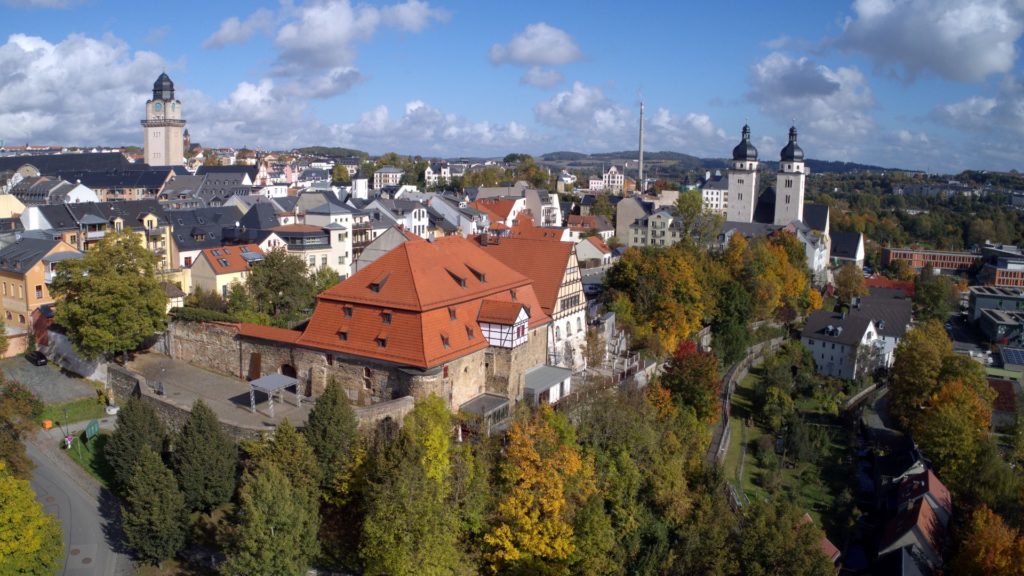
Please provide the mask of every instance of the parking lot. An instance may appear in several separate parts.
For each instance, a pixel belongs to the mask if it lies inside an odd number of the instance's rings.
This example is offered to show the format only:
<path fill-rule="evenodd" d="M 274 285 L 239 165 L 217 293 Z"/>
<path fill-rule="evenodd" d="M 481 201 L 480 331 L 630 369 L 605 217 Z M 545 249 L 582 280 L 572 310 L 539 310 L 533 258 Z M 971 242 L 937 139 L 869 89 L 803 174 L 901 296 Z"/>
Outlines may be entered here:
<path fill-rule="evenodd" d="M 58 404 L 82 398 L 95 397 L 96 393 L 96 388 L 93 383 L 82 378 L 68 375 L 52 364 L 41 366 L 34 366 L 27 360 L 22 355 L 0 361 L 0 368 L 3 372 L 5 378 L 19 382 L 29 388 L 46 404 Z"/>

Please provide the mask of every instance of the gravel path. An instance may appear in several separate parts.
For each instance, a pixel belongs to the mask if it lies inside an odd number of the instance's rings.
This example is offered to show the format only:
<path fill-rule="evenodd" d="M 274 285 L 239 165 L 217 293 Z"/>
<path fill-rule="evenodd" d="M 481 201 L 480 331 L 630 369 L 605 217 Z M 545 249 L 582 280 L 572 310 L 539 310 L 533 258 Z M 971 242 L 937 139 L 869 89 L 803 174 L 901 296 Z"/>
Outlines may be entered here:
<path fill-rule="evenodd" d="M 96 397 L 95 386 L 85 379 L 67 376 L 54 365 L 36 366 L 29 363 L 22 355 L 0 361 L 0 368 L 6 378 L 22 383 L 30 389 L 46 404 L 59 404 L 82 398 Z"/>

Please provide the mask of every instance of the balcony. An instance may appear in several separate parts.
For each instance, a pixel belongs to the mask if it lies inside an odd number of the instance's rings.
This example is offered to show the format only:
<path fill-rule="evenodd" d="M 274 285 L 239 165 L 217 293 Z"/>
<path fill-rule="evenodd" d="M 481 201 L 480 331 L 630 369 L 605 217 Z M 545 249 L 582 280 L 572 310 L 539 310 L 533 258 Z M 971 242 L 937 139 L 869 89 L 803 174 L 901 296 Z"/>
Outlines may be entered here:
<path fill-rule="evenodd" d="M 44 281 L 47 285 L 48 284 L 52 283 L 52 281 L 56 274 L 55 272 L 48 270 L 46 270 L 44 274 Z"/>
<path fill-rule="evenodd" d="M 85 232 L 85 236 L 86 240 L 97 240 L 101 239 L 105 237 L 106 231 L 104 230 L 98 230 L 94 231 L 89 231 Z"/>

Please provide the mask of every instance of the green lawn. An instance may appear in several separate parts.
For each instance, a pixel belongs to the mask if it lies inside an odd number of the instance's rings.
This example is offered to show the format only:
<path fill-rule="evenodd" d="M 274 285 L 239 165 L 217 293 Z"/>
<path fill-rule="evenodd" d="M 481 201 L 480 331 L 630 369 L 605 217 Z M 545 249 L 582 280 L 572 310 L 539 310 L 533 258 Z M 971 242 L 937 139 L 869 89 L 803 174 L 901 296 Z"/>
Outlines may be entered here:
<path fill-rule="evenodd" d="M 96 479 L 105 487 L 110 488 L 113 481 L 113 471 L 103 454 L 104 447 L 109 439 L 109 434 L 101 433 L 86 443 L 84 432 L 77 436 L 71 449 L 64 451 L 69 457 Z"/>
<path fill-rule="evenodd" d="M 104 406 L 97 397 L 71 401 L 63 404 L 46 405 L 37 421 L 49 420 L 53 421 L 55 425 L 73 423 L 106 417 Z M 68 412 L 65 418 L 65 408 Z"/>

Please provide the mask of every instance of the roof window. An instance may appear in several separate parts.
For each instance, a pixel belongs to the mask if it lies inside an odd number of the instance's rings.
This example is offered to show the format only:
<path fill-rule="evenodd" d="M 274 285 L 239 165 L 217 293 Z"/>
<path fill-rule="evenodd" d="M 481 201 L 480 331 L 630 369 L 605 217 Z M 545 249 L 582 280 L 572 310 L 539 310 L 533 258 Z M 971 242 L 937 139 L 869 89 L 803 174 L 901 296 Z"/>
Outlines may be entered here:
<path fill-rule="evenodd" d="M 479 282 L 484 283 L 486 282 L 486 275 L 482 272 L 479 271 L 468 265 L 466 265 L 467 269 L 474 275 Z"/>
<path fill-rule="evenodd" d="M 452 278 L 460 287 L 465 288 L 467 287 L 466 279 L 456 274 L 450 270 L 446 269 L 448 273 Z"/>

